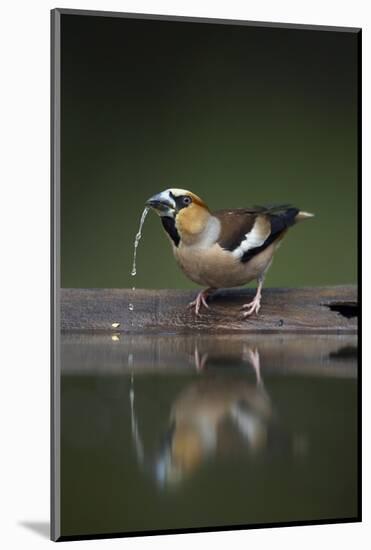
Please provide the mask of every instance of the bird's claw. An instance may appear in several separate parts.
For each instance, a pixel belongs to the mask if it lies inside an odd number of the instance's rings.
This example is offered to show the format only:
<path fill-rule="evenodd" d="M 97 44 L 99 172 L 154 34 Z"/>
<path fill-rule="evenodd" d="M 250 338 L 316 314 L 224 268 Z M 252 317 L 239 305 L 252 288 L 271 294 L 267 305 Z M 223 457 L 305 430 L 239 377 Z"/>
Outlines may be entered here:
<path fill-rule="evenodd" d="M 244 345 L 243 352 L 243 358 L 248 361 L 249 361 L 253 368 L 256 376 L 256 380 L 257 386 L 263 387 L 264 385 L 261 377 L 260 368 L 260 357 L 258 349 L 256 347 L 254 348 L 249 347 L 246 349 Z"/>
<path fill-rule="evenodd" d="M 196 370 L 199 372 L 203 371 L 208 358 L 208 353 L 204 353 L 201 355 L 198 350 L 197 345 L 194 354 L 194 359 L 196 367 Z"/>
<path fill-rule="evenodd" d="M 187 307 L 188 309 L 195 308 L 195 312 L 196 316 L 200 315 L 200 310 L 203 305 L 206 309 L 210 309 L 210 308 L 206 301 L 206 298 L 209 294 L 204 291 L 200 291 L 196 298 L 196 299 L 189 303 Z"/>
<path fill-rule="evenodd" d="M 252 301 L 248 303 L 243 305 L 240 310 L 244 310 L 246 309 L 248 310 L 243 312 L 243 318 L 245 318 L 255 313 L 256 313 L 257 316 L 261 307 L 260 298 L 261 297 L 255 297 Z"/>

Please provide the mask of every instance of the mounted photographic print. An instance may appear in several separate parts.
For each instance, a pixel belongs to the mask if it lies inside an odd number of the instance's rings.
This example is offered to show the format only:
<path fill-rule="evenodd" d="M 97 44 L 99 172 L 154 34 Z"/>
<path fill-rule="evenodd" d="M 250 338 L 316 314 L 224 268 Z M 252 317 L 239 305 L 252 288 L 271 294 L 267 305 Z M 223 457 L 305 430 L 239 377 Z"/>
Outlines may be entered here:
<path fill-rule="evenodd" d="M 63 540 L 361 521 L 358 350 L 358 250 L 357 233 L 360 172 L 361 29 L 55 9 L 52 13 L 52 540 Z"/>

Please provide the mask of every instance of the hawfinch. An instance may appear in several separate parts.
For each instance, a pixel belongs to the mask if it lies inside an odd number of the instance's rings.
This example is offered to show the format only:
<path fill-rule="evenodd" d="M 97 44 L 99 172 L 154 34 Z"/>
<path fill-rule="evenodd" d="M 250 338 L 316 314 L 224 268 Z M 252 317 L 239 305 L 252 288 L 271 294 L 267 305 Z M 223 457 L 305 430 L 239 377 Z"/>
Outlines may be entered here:
<path fill-rule="evenodd" d="M 290 226 L 298 221 L 314 216 L 289 205 L 234 209 L 211 212 L 203 200 L 190 191 L 181 189 L 168 189 L 150 198 L 146 204 L 159 214 L 164 229 L 171 243 L 175 258 L 185 275 L 194 282 L 207 288 L 199 292 L 195 300 L 189 304 L 198 316 L 202 305 L 208 309 L 207 297 L 218 288 L 237 287 L 256 280 L 258 284 L 256 294 L 253 300 L 243 306 L 245 317 L 259 312 L 264 278 L 271 264 L 274 253 Z"/>
<path fill-rule="evenodd" d="M 277 436 L 282 437 L 275 421 L 271 402 L 259 373 L 256 377 L 256 383 L 248 382 L 245 377 L 232 378 L 220 372 L 218 377 L 205 376 L 184 388 L 172 405 L 169 421 L 169 427 L 160 452 L 156 459 L 155 473 L 159 483 L 173 485 L 182 481 L 195 472 L 204 462 L 212 457 L 225 456 L 229 458 L 234 449 L 240 455 L 248 449 L 252 455 L 262 452 L 270 446 L 271 440 L 276 440 Z M 251 363 L 256 373 L 260 370 L 258 350 L 247 349 L 246 360 Z"/>

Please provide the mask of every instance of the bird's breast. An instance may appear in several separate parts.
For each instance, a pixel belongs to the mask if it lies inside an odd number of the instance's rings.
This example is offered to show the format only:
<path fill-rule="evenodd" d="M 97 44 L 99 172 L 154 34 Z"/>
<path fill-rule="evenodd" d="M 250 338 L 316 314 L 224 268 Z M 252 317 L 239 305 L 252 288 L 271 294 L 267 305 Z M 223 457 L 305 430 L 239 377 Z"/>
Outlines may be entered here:
<path fill-rule="evenodd" d="M 246 263 L 242 263 L 239 259 L 235 257 L 228 251 L 223 249 L 216 243 L 207 249 L 194 246 L 188 246 L 181 242 L 178 247 L 173 249 L 175 257 L 179 265 L 186 276 L 194 282 L 200 285 L 215 288 L 223 288 L 241 286 L 250 282 L 258 278 L 270 264 L 274 251 L 276 247 L 274 243 L 262 252 Z"/>

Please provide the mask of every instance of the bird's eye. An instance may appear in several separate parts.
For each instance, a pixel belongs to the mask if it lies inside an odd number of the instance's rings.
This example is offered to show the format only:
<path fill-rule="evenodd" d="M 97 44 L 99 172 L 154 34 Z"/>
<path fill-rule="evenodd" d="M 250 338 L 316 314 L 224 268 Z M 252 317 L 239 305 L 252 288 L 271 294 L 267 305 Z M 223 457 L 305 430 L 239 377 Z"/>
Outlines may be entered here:
<path fill-rule="evenodd" d="M 192 201 L 191 197 L 187 196 L 184 196 L 182 201 L 184 205 L 189 205 Z"/>

